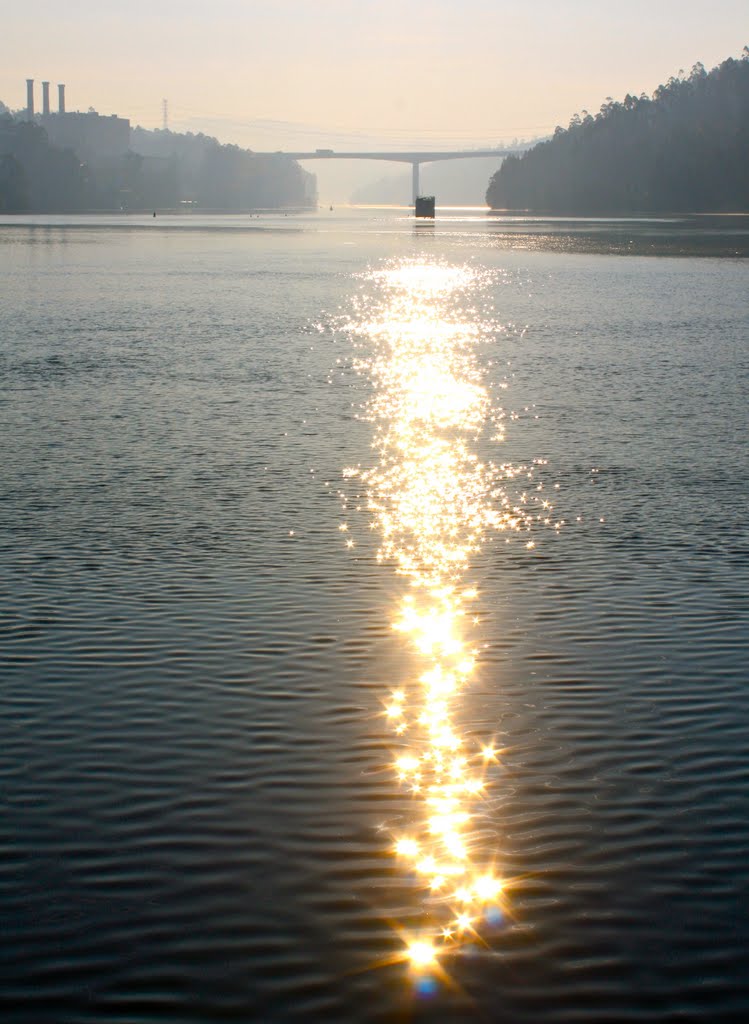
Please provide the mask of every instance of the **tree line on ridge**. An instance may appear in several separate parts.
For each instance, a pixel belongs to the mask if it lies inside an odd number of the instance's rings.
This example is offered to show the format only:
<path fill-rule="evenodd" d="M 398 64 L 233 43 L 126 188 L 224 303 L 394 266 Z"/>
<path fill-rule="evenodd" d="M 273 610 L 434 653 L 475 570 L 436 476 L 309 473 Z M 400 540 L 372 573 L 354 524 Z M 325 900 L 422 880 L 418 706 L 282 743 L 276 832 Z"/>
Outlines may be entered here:
<path fill-rule="evenodd" d="M 573 117 L 567 128 L 557 127 L 553 137 L 540 143 L 522 155 L 508 157 L 489 182 L 486 201 L 494 209 L 510 209 L 559 214 L 584 215 L 649 212 L 749 212 L 749 48 L 745 47 L 739 59 L 730 58 L 709 72 L 698 62 L 687 77 L 682 73 L 657 88 L 652 97 L 627 95 L 621 103 L 608 98 L 595 116 L 585 111 Z"/>
<path fill-rule="evenodd" d="M 172 209 L 192 205 L 205 210 L 243 210 L 315 205 L 316 201 L 315 179 L 296 162 L 282 155 L 258 156 L 235 145 L 222 145 L 214 138 L 200 134 L 132 129 L 129 151 L 117 157 L 103 156 L 84 162 L 73 149 L 50 145 L 44 126 L 15 116 L 0 103 L 0 212 L 70 212 L 98 210 Z"/>

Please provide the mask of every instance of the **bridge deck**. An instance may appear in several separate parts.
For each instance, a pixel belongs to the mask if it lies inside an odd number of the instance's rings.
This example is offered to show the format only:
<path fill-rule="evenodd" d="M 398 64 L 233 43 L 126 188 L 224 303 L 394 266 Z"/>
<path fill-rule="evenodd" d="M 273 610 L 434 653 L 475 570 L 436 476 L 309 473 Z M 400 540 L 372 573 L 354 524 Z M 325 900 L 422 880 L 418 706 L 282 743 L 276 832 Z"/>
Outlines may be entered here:
<path fill-rule="evenodd" d="M 255 156 L 284 156 L 297 160 L 344 159 L 377 160 L 411 163 L 422 163 L 445 160 L 491 157 L 501 158 L 521 151 L 517 149 L 487 149 L 485 150 L 457 151 L 443 151 L 361 152 L 344 152 L 325 150 L 319 150 L 308 152 L 255 152 Z"/>

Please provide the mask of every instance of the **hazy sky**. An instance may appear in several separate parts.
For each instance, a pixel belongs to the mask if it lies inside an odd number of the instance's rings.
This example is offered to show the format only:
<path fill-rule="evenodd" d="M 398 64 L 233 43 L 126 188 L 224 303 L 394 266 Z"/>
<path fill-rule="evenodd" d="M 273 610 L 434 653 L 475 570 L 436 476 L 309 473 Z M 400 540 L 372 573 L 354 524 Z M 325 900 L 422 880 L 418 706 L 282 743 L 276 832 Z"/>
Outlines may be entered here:
<path fill-rule="evenodd" d="M 30 5 L 5 5 L 0 32 L 0 98 L 13 108 L 25 106 L 25 78 L 48 79 L 53 83 L 66 82 L 68 108 L 121 114 L 149 128 L 161 125 L 161 98 L 168 97 L 171 128 L 201 130 L 260 149 L 381 144 L 474 145 L 545 134 L 583 108 L 596 111 L 605 97 L 651 90 L 671 75 L 699 60 L 709 68 L 749 43 L 749 0 L 541 0 L 146 0 L 115 3 L 110 0 L 36 0 Z"/>

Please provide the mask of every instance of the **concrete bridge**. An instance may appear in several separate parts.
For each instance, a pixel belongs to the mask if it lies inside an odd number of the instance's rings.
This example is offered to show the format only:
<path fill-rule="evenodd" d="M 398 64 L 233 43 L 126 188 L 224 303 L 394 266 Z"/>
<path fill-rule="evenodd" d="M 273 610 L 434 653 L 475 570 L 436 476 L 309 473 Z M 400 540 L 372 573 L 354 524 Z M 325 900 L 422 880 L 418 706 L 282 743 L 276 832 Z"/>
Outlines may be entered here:
<path fill-rule="evenodd" d="M 412 189 L 414 202 L 419 193 L 419 168 L 422 163 L 448 160 L 493 157 L 501 158 L 523 152 L 523 148 L 516 147 L 511 149 L 481 149 L 465 151 L 403 151 L 383 152 L 379 151 L 369 152 L 341 152 L 330 149 L 319 149 L 309 152 L 292 152 L 278 151 L 274 153 L 254 153 L 258 156 L 283 155 L 298 161 L 311 160 L 377 160 L 412 164 Z"/>

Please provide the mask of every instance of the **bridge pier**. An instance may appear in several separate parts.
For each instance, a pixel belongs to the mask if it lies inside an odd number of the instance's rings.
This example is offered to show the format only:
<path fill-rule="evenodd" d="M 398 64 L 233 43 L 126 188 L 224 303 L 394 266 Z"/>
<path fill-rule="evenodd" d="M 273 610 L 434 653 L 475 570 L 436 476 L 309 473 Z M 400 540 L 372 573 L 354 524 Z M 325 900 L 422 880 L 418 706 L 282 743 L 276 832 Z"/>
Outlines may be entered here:
<path fill-rule="evenodd" d="M 416 199 L 419 194 L 419 171 L 420 165 L 419 161 L 412 161 L 412 188 L 413 202 L 415 207 Z"/>

